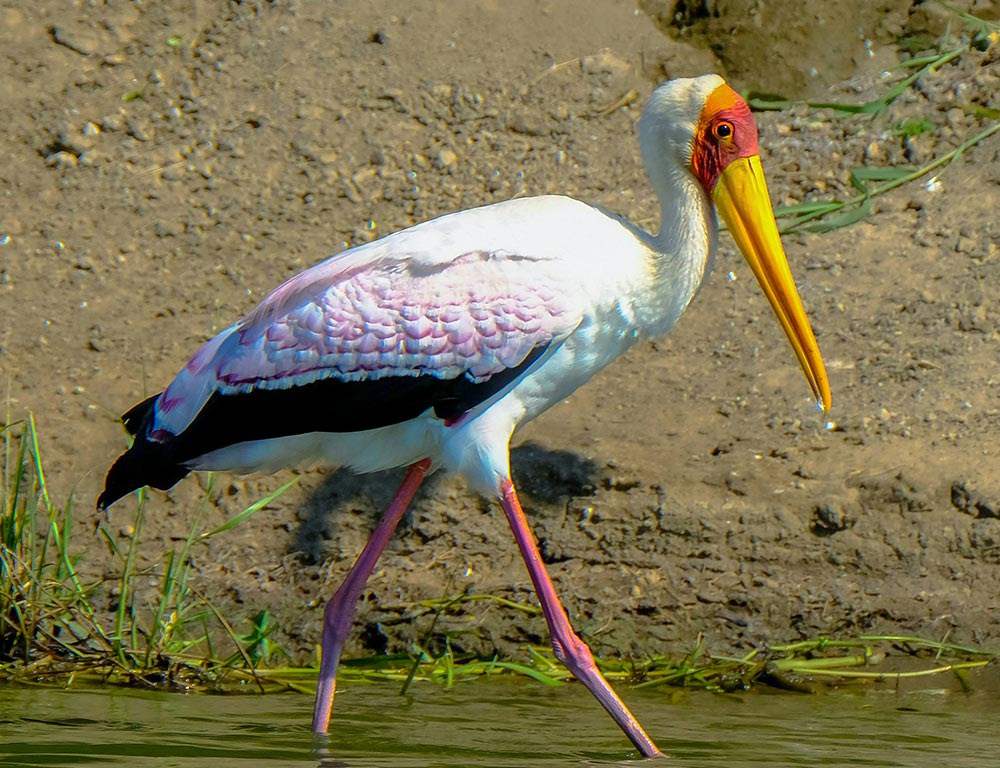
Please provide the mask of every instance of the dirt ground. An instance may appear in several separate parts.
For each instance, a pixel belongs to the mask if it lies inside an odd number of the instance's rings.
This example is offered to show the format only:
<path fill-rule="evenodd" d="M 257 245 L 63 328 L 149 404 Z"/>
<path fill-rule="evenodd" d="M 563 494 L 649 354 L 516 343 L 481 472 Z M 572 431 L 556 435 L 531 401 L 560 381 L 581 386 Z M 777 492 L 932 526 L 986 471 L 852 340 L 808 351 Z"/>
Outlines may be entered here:
<path fill-rule="evenodd" d="M 646 95 L 665 78 L 720 70 L 736 87 L 855 103 L 879 97 L 899 78 L 900 38 L 934 41 L 949 32 L 964 54 L 911 87 L 884 114 L 847 116 L 809 107 L 759 114 L 765 167 L 776 204 L 853 195 L 848 173 L 856 167 L 928 163 L 987 127 L 1000 109 L 999 46 L 972 51 L 958 21 L 935 5 L 907 0 L 681 3 L 652 0 L 401 2 L 249 2 L 97 3 L 44 0 L 0 6 L 0 141 L 0 370 L 13 418 L 36 414 L 53 497 L 75 497 L 84 568 L 112 573 L 90 512 L 107 467 L 126 442 L 117 416 L 140 398 L 165 386 L 202 341 L 248 310 L 280 281 L 335 251 L 446 212 L 526 194 L 561 192 L 608 208 L 655 230 L 657 209 L 639 160 L 634 127 Z M 828 419 L 814 409 L 795 359 L 746 267 L 726 239 L 714 277 L 670 336 L 632 352 L 517 436 L 513 473 L 575 627 L 603 654 L 688 651 L 700 632 L 715 651 L 823 635 L 893 632 L 1000 646 L 1000 484 L 996 435 L 1000 426 L 1000 135 L 993 135 L 938 172 L 874 200 L 874 215 L 843 230 L 785 237 L 789 257 L 830 371 L 835 403 Z M 300 483 L 246 524 L 195 547 L 196 586 L 232 619 L 269 609 L 282 628 L 275 637 L 299 662 L 308 659 L 320 635 L 323 603 L 353 560 L 400 475 L 357 477 L 330 470 L 302 469 Z M 408 613 L 414 602 L 469 591 L 531 601 L 530 586 L 499 508 L 446 475 L 428 482 L 370 584 L 349 653 L 403 649 L 429 630 L 431 618 Z M 488 602 L 471 602 L 436 623 L 461 648 L 518 654 L 524 642 L 546 642 L 543 621 Z M 151 590 L 158 586 L 162 552 L 185 538 L 205 487 L 202 476 L 152 497 L 143 543 Z M 293 475 L 222 477 L 201 527 L 215 527 Z M 109 529 L 126 543 L 136 504 L 130 498 L 112 509 Z M 896 131 L 904 121 L 923 119 L 930 129 L 911 138 Z M 998 5 L 979 2 L 977 13 L 995 18 Z"/>

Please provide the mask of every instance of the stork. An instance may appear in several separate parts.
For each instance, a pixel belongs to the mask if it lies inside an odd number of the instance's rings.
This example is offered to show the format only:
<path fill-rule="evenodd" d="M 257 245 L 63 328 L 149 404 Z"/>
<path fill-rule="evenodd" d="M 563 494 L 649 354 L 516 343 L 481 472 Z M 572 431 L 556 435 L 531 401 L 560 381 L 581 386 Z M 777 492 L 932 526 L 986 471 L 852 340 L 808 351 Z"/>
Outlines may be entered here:
<path fill-rule="evenodd" d="M 404 481 L 344 581 L 326 606 L 313 729 L 328 731 L 339 659 L 367 580 L 424 477 L 440 468 L 463 474 L 473 490 L 500 500 L 546 619 L 556 657 L 591 691 L 644 757 L 663 754 L 598 670 L 591 652 L 572 627 L 543 562 L 510 476 L 509 445 L 515 430 L 565 398 L 636 343 L 669 332 L 708 277 L 718 246 L 717 210 L 768 299 L 820 406 L 827 411 L 832 401 L 825 367 L 782 248 L 759 157 L 757 129 L 746 102 L 716 74 L 667 82 L 652 93 L 639 124 L 641 155 L 661 209 L 661 229 L 654 235 L 605 210 L 561 195 L 522 198 L 448 214 L 340 253 L 285 281 L 246 316 L 203 345 L 164 391 L 129 409 L 122 419 L 134 442 L 110 469 L 97 505 L 102 510 L 140 486 L 168 489 L 193 470 L 269 471 L 318 460 L 365 473 L 406 465 Z"/>

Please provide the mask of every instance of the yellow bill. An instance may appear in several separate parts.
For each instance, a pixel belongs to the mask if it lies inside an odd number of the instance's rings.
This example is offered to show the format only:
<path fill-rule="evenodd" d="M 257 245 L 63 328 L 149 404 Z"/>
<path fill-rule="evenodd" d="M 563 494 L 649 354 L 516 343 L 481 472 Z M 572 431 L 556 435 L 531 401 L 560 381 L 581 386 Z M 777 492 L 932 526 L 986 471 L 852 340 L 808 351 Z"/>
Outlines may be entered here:
<path fill-rule="evenodd" d="M 712 196 L 720 214 L 763 290 L 790 343 L 813 392 L 824 412 L 829 411 L 831 404 L 831 394 L 825 366 L 815 337 L 794 282 L 779 236 L 759 155 L 732 160 L 721 174 Z"/>

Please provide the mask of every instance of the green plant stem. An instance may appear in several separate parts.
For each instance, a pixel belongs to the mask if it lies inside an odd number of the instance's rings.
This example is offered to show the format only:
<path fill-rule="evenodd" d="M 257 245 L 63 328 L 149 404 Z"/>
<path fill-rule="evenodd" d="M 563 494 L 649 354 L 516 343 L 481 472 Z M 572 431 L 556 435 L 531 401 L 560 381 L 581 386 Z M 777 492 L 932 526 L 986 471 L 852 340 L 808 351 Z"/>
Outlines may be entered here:
<path fill-rule="evenodd" d="M 775 214 L 777 218 L 799 215 L 798 211 L 809 210 L 795 221 L 781 229 L 782 233 L 792 232 L 802 228 L 804 224 L 831 213 L 853 205 L 866 205 L 870 200 L 924 176 L 934 170 L 952 162 L 968 149 L 1000 131 L 1000 121 L 982 131 L 952 150 L 922 167 L 876 186 L 843 201 L 837 200 L 776 209 Z"/>
<path fill-rule="evenodd" d="M 902 678 L 918 678 L 942 673 L 984 667 L 992 662 L 983 660 L 948 664 L 944 666 L 904 672 L 857 671 L 853 670 L 810 668 L 802 673 L 810 676 L 853 678 L 878 680 Z M 785 672 L 794 672 L 799 671 L 792 667 L 786 667 Z"/>

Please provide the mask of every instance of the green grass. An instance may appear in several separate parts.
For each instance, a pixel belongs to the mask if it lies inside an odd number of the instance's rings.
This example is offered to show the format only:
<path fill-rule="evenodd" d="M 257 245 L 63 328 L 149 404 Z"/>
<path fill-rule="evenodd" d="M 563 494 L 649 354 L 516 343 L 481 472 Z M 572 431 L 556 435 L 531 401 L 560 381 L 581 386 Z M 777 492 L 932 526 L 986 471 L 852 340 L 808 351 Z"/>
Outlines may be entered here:
<path fill-rule="evenodd" d="M 56 507 L 48 491 L 34 417 L 2 427 L 3 471 L 0 516 L 0 680 L 55 685 L 113 684 L 191 691 L 315 691 L 316 668 L 281 665 L 288 658 L 270 637 L 278 624 L 265 610 L 243 620 L 226 617 L 192 583 L 191 553 L 201 543 L 240 524 L 287 489 L 290 482 L 213 530 L 199 532 L 202 513 L 212 491 L 212 482 L 181 546 L 145 559 L 139 555 L 147 500 L 141 495 L 125 551 L 101 525 L 100 530 L 115 575 L 101 583 L 88 583 L 77 571 L 82 556 L 72 544 L 74 499 Z M 737 659 L 707 653 L 700 638 L 690 652 L 681 656 L 597 661 L 608 679 L 644 688 L 668 685 L 730 691 L 765 685 L 808 691 L 822 683 L 868 683 L 945 674 L 955 676 L 967 687 L 966 671 L 997 661 L 998 653 L 912 637 L 864 637 L 848 639 L 820 639 L 756 649 Z M 436 631 L 438 618 L 483 601 L 536 616 L 538 607 L 493 595 L 464 593 L 409 605 L 406 619 L 425 624 L 423 639 L 406 653 L 343 660 L 339 676 L 342 681 L 395 683 L 404 690 L 416 681 L 448 685 L 511 674 L 558 686 L 571 678 L 549 648 L 526 647 L 521 660 L 453 652 L 451 635 Z M 159 590 L 140 600 L 138 581 L 154 570 L 159 573 Z"/>
<path fill-rule="evenodd" d="M 973 687 L 965 673 L 998 662 L 1000 652 L 972 648 L 916 637 L 892 636 L 865 636 L 849 639 L 822 638 L 789 644 L 758 648 L 737 659 L 708 653 L 700 636 L 691 652 L 681 656 L 656 655 L 641 659 L 596 659 L 605 678 L 636 688 L 671 686 L 729 692 L 762 686 L 811 692 L 828 685 L 889 683 L 898 685 L 904 681 L 942 675 L 957 679 L 962 690 Z M 412 653 L 345 660 L 342 664 L 341 679 L 400 683 L 403 693 L 414 680 L 450 686 L 458 683 L 503 675 L 529 677 L 545 685 L 558 686 L 573 679 L 570 673 L 555 659 L 550 647 L 526 646 L 524 662 L 453 653 L 447 643 L 444 653 L 433 655 L 418 645 Z"/>
<path fill-rule="evenodd" d="M 854 168 L 849 179 L 857 193 L 849 198 L 814 201 L 776 208 L 775 213 L 782 233 L 801 231 L 821 233 L 848 226 L 864 219 L 873 212 L 872 202 L 875 198 L 936 171 L 942 170 L 966 151 L 1000 131 L 1000 111 L 972 104 L 972 112 L 980 119 L 992 123 L 950 151 L 919 167 L 901 166 L 876 167 L 870 166 Z M 971 51 L 985 51 L 1000 43 L 1000 25 L 950 8 L 945 4 L 938 3 L 953 12 L 957 26 L 967 33 L 963 42 L 940 48 L 932 53 L 909 59 L 901 63 L 896 69 L 907 74 L 891 86 L 879 98 L 859 104 L 789 100 L 777 95 L 751 92 L 745 95 L 752 109 L 759 110 L 779 110 L 804 106 L 814 110 L 828 111 L 841 118 L 866 117 L 873 121 L 883 115 L 892 103 L 922 78 L 929 76 Z M 924 118 L 908 118 L 887 130 L 899 139 L 909 139 L 935 130 L 935 126 Z M 940 44 L 931 41 L 923 41 L 920 51 Z"/>
<path fill-rule="evenodd" d="M 996 122 L 949 152 L 918 168 L 903 166 L 873 167 L 867 166 L 854 169 L 849 179 L 859 193 L 847 199 L 810 202 L 776 208 L 775 215 L 779 222 L 780 232 L 787 233 L 802 230 L 817 233 L 827 232 L 853 224 L 872 214 L 872 199 L 922 177 L 937 169 L 949 164 L 971 147 L 1000 131 L 1000 122 Z"/>
<path fill-rule="evenodd" d="M 240 523 L 285 491 L 294 480 L 209 532 L 199 532 L 202 511 L 210 498 L 212 481 L 183 544 L 177 549 L 152 554 L 157 566 L 141 565 L 140 544 L 146 510 L 146 495 L 142 492 L 125 550 L 101 523 L 98 528 L 116 577 L 109 583 L 87 583 L 76 570 L 81 556 L 72 544 L 74 500 L 71 496 L 61 507 L 54 504 L 48 489 L 34 416 L 13 424 L 8 416 L 2 433 L 3 471 L 0 494 L 0 679 L 69 681 L 75 679 L 99 679 L 116 683 L 163 687 L 198 688 L 225 684 L 231 676 L 238 682 L 256 681 L 255 669 L 281 653 L 268 638 L 275 626 L 265 611 L 246 621 L 249 630 L 242 634 L 192 584 L 191 549 Z M 139 597 L 138 583 L 148 578 L 150 571 L 159 573 L 159 589 L 150 596 Z M 226 647 L 214 647 L 220 635 Z"/>

